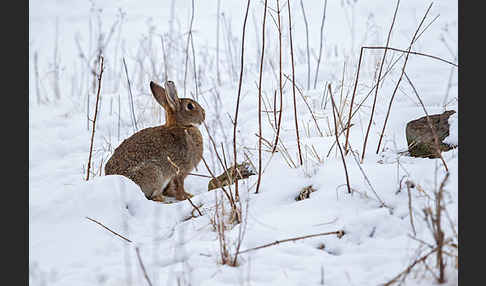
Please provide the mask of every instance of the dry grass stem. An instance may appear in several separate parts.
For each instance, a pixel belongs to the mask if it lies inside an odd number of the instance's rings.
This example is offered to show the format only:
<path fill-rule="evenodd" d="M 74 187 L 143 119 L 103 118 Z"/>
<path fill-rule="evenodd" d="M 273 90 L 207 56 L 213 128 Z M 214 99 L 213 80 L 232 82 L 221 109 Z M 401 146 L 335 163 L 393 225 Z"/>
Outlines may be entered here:
<path fill-rule="evenodd" d="M 136 247 L 135 250 L 137 255 L 138 261 L 143 273 L 144 277 L 147 282 L 149 286 L 151 286 L 153 285 L 150 279 L 149 278 L 144 265 L 142 259 L 140 255 L 140 252 L 138 247 Z"/>
<path fill-rule="evenodd" d="M 241 254 L 260 249 L 276 245 L 287 242 L 294 241 L 315 237 L 329 235 L 337 235 L 338 238 L 340 238 L 346 233 L 342 230 L 337 230 L 339 231 L 328 232 L 315 234 L 298 237 L 281 240 L 278 240 L 274 242 L 260 246 L 253 248 L 244 250 L 239 252 L 239 254 Z"/>
<path fill-rule="evenodd" d="M 326 17 L 327 4 L 327 0 L 324 1 L 324 6 L 322 19 L 320 29 L 320 40 L 319 53 L 317 61 L 315 76 L 313 89 L 314 88 L 315 89 L 316 88 L 319 70 L 322 55 L 323 45 L 323 35 L 324 25 Z"/>
<path fill-rule="evenodd" d="M 94 118 L 92 122 L 92 133 L 90 143 L 90 149 L 88 162 L 87 166 L 87 170 L 86 181 L 90 180 L 89 179 L 92 156 L 92 155 L 94 140 L 96 122 L 98 110 L 99 100 L 100 96 L 101 86 L 102 75 L 104 70 L 104 65 L 103 67 L 104 61 L 104 59 L 101 55 L 100 59 L 101 61 L 100 72 L 98 78 L 98 88 L 95 107 L 95 111 Z"/>
<path fill-rule="evenodd" d="M 300 140 L 298 122 L 296 104 L 296 96 L 295 87 L 296 87 L 295 80 L 295 74 L 294 53 L 293 49 L 292 30 L 291 13 L 290 0 L 287 0 L 287 6 L 289 23 L 289 27 L 290 49 L 291 54 L 292 76 L 292 80 L 293 96 L 294 118 L 296 130 L 296 135 L 298 151 L 299 159 L 299 165 L 303 166 L 302 154 L 300 144 Z"/>
<path fill-rule="evenodd" d="M 409 51 L 391 47 L 370 46 L 364 46 L 361 48 L 366 49 L 374 50 L 379 49 L 377 50 L 383 49 L 395 51 L 399 52 L 404 53 L 426 57 L 438 60 L 451 65 L 456 68 L 459 66 L 458 65 L 450 61 L 444 59 L 437 56 L 427 54 L 413 51 Z"/>
<path fill-rule="evenodd" d="M 331 88 L 331 84 L 329 84 L 328 87 L 331 100 L 333 107 L 332 109 L 333 113 L 334 122 L 335 130 L 336 142 L 340 152 L 344 168 L 346 180 L 347 190 L 348 188 L 348 193 L 351 193 L 351 190 L 347 168 L 344 156 L 343 151 L 339 142 L 338 135 L 337 123 L 336 116 L 335 112 L 336 106 L 332 93 Z"/>
<path fill-rule="evenodd" d="M 414 43 L 418 33 L 426 18 L 433 4 L 432 2 L 429 6 L 412 38 L 412 39 L 406 53 L 406 55 L 400 76 L 394 90 L 389 103 L 385 119 L 378 144 L 376 152 L 378 154 L 381 144 L 386 127 L 390 113 L 392 104 L 404 74 L 405 74 L 405 70 L 413 43 Z M 364 152 L 363 154 L 362 161 L 364 158 Z"/>
<path fill-rule="evenodd" d="M 265 27 L 267 11 L 267 0 L 265 0 L 264 5 L 263 19 L 262 30 L 262 50 L 260 64 L 259 82 L 258 89 L 258 123 L 259 129 L 258 152 L 258 177 L 256 189 L 255 193 L 258 193 L 260 188 L 262 171 L 262 155 L 261 151 L 262 143 L 262 129 L 261 114 L 262 108 L 261 110 L 262 96 L 262 84 L 263 68 L 265 49 Z"/>
<path fill-rule="evenodd" d="M 241 58 L 240 69 L 240 73 L 238 86 L 238 90 L 234 120 L 233 129 L 233 154 L 235 165 L 237 161 L 237 126 L 239 110 L 240 101 L 242 84 L 243 79 L 244 63 L 244 47 L 246 31 L 246 27 L 248 15 L 250 4 L 250 0 L 248 0 L 245 15 L 243 26 L 242 35 Z M 239 198 L 239 191 L 238 178 L 236 178 L 235 183 L 235 196 L 238 201 Z M 218 11 L 219 9 L 219 0 L 218 2 Z M 218 77 L 219 79 L 219 72 Z M 218 22 L 219 24 L 219 19 Z"/>
<path fill-rule="evenodd" d="M 107 227 L 103 224 L 89 217 L 87 217 L 85 218 L 99 225 L 112 233 L 117 236 L 130 243 L 132 243 L 132 241 L 125 237 L 121 235 Z"/>
<path fill-rule="evenodd" d="M 365 156 L 367 142 L 372 123 L 373 123 L 373 118 L 377 99 L 380 81 L 381 76 L 383 67 L 384 65 L 392 32 L 396 17 L 400 2 L 400 0 L 398 0 L 396 6 L 392 22 L 388 33 L 386 45 L 381 62 L 375 90 L 375 94 L 372 107 L 370 118 L 365 137 L 362 152 L 362 156 L 361 161 L 363 161 Z"/>
<path fill-rule="evenodd" d="M 280 102 L 279 107 L 280 105 L 280 110 L 278 120 L 278 124 L 276 120 L 275 119 L 276 129 L 276 135 L 275 142 L 272 149 L 272 153 L 274 153 L 275 152 L 278 145 L 279 136 L 280 132 L 282 115 L 283 111 L 283 95 L 282 72 L 282 41 L 281 22 L 280 9 L 279 0 L 277 0 L 278 29 L 279 47 L 279 86 Z M 276 118 L 276 94 L 275 92 L 274 101 L 274 115 Z"/>

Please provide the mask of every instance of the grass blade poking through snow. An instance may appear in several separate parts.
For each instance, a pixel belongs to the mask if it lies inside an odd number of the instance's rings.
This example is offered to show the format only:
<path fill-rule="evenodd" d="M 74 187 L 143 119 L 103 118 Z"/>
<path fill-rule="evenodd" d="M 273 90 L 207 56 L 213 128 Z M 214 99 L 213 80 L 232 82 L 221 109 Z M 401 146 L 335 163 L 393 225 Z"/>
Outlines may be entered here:
<path fill-rule="evenodd" d="M 280 102 L 280 110 L 278 119 L 278 123 L 276 123 L 276 137 L 272 152 L 273 153 L 275 152 L 278 145 L 279 136 L 280 134 L 281 122 L 283 110 L 283 96 L 282 73 L 282 41 L 281 22 L 280 9 L 279 0 L 277 0 L 278 29 L 279 45 L 279 80 Z M 274 116 L 276 116 L 276 94 L 275 92 L 274 101 Z M 275 122 L 277 122 L 276 119 Z"/>
<path fill-rule="evenodd" d="M 92 122 L 92 132 L 90 144 L 90 149 L 88 163 L 87 168 L 87 172 L 86 181 L 90 180 L 89 179 L 91 163 L 93 147 L 95 130 L 96 121 L 97 117 L 99 100 L 100 96 L 101 85 L 102 75 L 104 70 L 103 66 L 104 62 L 104 59 L 101 55 L 100 59 L 101 59 L 100 73 L 98 77 L 98 86 L 96 102 L 95 107 L 95 111 L 94 118 Z"/>
<path fill-rule="evenodd" d="M 261 113 L 262 91 L 263 61 L 264 63 L 265 36 L 265 28 L 267 9 L 267 0 L 265 0 L 264 5 L 263 19 L 262 30 L 262 51 L 261 56 L 260 67 L 258 93 L 258 122 L 259 126 L 258 153 L 259 154 L 258 158 L 259 162 L 258 173 L 258 179 L 255 193 L 258 193 L 260 188 L 262 169 L 262 155 L 261 151 L 262 145 L 262 136 Z"/>
<path fill-rule="evenodd" d="M 325 0 L 324 5 L 323 17 L 322 18 L 320 30 L 320 38 L 319 57 L 318 55 L 316 70 L 315 75 L 314 84 L 313 88 L 315 89 L 316 88 L 319 70 L 322 55 L 323 43 L 323 33 L 325 20 L 326 16 L 327 4 L 327 0 Z"/>
<path fill-rule="evenodd" d="M 336 142 L 340 152 L 343 163 L 345 174 L 348 193 L 351 193 L 351 189 L 349 181 L 349 177 L 348 175 L 347 168 L 342 148 L 341 147 L 338 137 L 339 137 L 337 126 L 336 114 L 335 109 L 337 110 L 335 102 L 332 93 L 331 88 L 331 84 L 329 84 L 328 87 L 330 98 L 331 98 L 333 115 L 335 130 Z"/>
<path fill-rule="evenodd" d="M 376 152 L 378 154 L 381 144 L 386 126 L 390 113 L 392 104 L 399 86 L 403 77 L 410 53 L 410 51 L 419 31 L 427 16 L 433 4 L 433 1 L 429 6 L 412 38 L 412 39 L 408 48 L 407 51 L 403 66 L 402 67 L 402 71 L 394 90 L 391 98 L 389 103 L 385 119 L 381 133 L 378 145 Z M 364 148 L 363 150 L 362 161 L 364 157 Z"/>
<path fill-rule="evenodd" d="M 298 150 L 299 159 L 299 163 L 302 167 L 303 163 L 300 144 L 299 130 L 297 117 L 296 102 L 295 80 L 295 78 L 294 52 L 293 51 L 292 29 L 291 14 L 290 0 L 287 0 L 287 4 L 289 23 L 289 27 L 290 49 L 291 54 L 292 74 L 292 79 L 293 95 L 294 113 L 294 117 L 296 129 L 297 144 Z"/>
<path fill-rule="evenodd" d="M 309 41 L 309 37 L 308 24 L 305 12 L 305 10 L 303 5 L 303 1 L 301 0 L 300 3 L 301 8 L 305 25 L 306 37 L 306 45 L 307 65 L 307 89 L 310 89 L 310 60 Z"/>
<path fill-rule="evenodd" d="M 369 134 L 373 120 L 374 110 L 375 112 L 376 103 L 379 87 L 380 80 L 383 68 L 387 53 L 393 27 L 395 22 L 398 9 L 399 8 L 400 0 L 398 0 L 396 6 L 392 22 L 389 31 L 387 38 L 386 46 L 383 55 L 380 66 L 379 73 L 377 78 L 377 82 L 375 90 L 375 94 L 372 107 L 370 118 L 365 137 L 363 147 L 362 153 L 362 157 L 361 161 L 363 161 L 365 154 L 367 142 Z"/>
<path fill-rule="evenodd" d="M 339 238 L 340 238 L 346 233 L 342 230 L 338 230 L 338 231 L 329 232 L 316 234 L 309 235 L 298 237 L 287 239 L 282 240 L 278 240 L 272 243 L 267 244 L 253 248 L 242 251 L 239 253 L 241 254 L 260 249 L 276 245 L 282 243 L 291 241 L 295 241 L 314 237 L 327 235 L 331 235 L 335 234 Z"/>
<path fill-rule="evenodd" d="M 237 124 L 239 109 L 242 83 L 243 79 L 244 61 L 244 48 L 246 29 L 247 20 L 249 9 L 250 4 L 250 0 L 248 0 L 245 15 L 243 26 L 242 35 L 241 57 L 240 70 L 240 74 L 238 86 L 238 90 L 236 106 L 235 114 L 234 118 L 233 135 L 233 151 L 234 161 L 235 167 L 237 164 L 237 149 L 236 145 L 237 139 Z M 239 200 L 238 177 L 238 175 L 235 179 L 235 196 L 236 200 Z M 219 0 L 218 3 L 219 6 Z M 236 262 L 236 257 L 235 260 Z"/>

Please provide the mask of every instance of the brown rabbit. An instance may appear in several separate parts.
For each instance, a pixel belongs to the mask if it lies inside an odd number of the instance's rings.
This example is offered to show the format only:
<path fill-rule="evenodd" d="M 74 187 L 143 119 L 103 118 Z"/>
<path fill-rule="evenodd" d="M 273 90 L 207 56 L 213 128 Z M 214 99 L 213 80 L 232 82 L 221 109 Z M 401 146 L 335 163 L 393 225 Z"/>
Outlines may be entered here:
<path fill-rule="evenodd" d="M 171 81 L 167 81 L 164 88 L 151 81 L 150 86 L 153 95 L 157 101 L 166 110 L 165 125 L 140 130 L 125 140 L 117 147 L 105 166 L 105 175 L 115 174 L 127 177 L 139 185 L 147 198 L 158 201 L 164 201 L 164 195 L 173 196 L 178 200 L 183 200 L 193 196 L 184 190 L 184 180 L 188 173 L 195 168 L 202 158 L 203 150 L 203 139 L 198 127 L 205 119 L 205 110 L 194 100 L 187 98 L 178 98 L 175 84 Z"/>

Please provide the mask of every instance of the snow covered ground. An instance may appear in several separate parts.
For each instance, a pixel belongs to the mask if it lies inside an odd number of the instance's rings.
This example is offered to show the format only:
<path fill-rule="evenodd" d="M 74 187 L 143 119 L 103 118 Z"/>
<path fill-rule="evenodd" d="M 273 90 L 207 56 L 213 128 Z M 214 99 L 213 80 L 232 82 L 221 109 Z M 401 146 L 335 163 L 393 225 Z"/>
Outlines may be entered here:
<path fill-rule="evenodd" d="M 305 22 L 299 1 L 291 1 L 296 83 L 313 112 L 321 132 L 316 127 L 313 117 L 298 91 L 296 95 L 303 161 L 303 166 L 294 168 L 298 161 L 292 98 L 291 69 L 286 0 L 281 2 L 284 87 L 280 143 L 289 151 L 274 154 L 264 151 L 262 159 L 264 170 L 259 194 L 254 194 L 257 176 L 239 182 L 244 223 L 228 226 L 225 237 L 232 256 L 235 251 L 240 231 L 243 231 L 242 250 L 293 237 L 340 230 L 346 232 L 341 238 L 331 235 L 299 240 L 240 254 L 237 268 L 221 264 L 218 234 L 214 228 L 216 191 L 207 192 L 208 177 L 188 176 L 185 189 L 195 195 L 193 202 L 200 207 L 204 216 L 197 216 L 188 201 L 164 204 L 146 200 L 137 185 L 122 176 L 101 176 L 104 164 L 119 143 L 139 129 L 164 123 L 163 112 L 153 99 L 149 87 L 150 79 L 162 83 L 166 73 L 178 86 L 180 96 L 195 96 L 206 110 L 206 122 L 221 155 L 223 145 L 229 165 L 232 161 L 233 118 L 236 105 L 241 51 L 241 37 L 246 1 L 221 1 L 218 33 L 218 1 L 194 1 L 193 41 L 187 42 L 191 16 L 191 1 L 114 1 L 48 0 L 29 2 L 29 278 L 31 285 L 148 285 L 140 260 L 152 285 L 376 285 L 385 283 L 401 272 L 416 259 L 431 250 L 426 244 L 435 244 L 434 238 L 424 218 L 423 208 L 434 207 L 434 195 L 446 174 L 440 159 L 413 158 L 406 155 L 405 125 L 425 114 L 409 82 L 404 77 L 396 94 L 379 154 L 375 153 L 389 102 L 400 75 L 404 57 L 400 58 L 380 87 L 364 160 L 359 166 L 351 153 L 345 157 L 353 194 L 347 194 L 343 163 L 334 142 L 334 125 L 331 101 L 325 86 L 330 84 L 343 121 L 347 120 L 361 46 L 384 46 L 397 2 L 388 0 L 332 1 L 327 2 L 322 57 L 318 75 L 315 81 L 324 1 L 303 1 L 309 32 L 310 62 L 310 89 L 308 84 Z M 238 161 L 242 162 L 246 155 L 258 166 L 258 78 L 262 36 L 263 1 L 251 1 L 245 40 L 245 66 L 238 126 Z M 411 54 L 405 70 L 430 115 L 457 109 L 457 68 L 438 60 Z M 411 49 L 457 63 L 457 0 L 434 2 L 421 31 L 433 20 Z M 376 80 L 383 50 L 364 52 L 354 108 L 367 98 L 352 120 L 349 141 L 359 162 L 375 92 L 366 98 Z M 273 96 L 276 91 L 278 108 L 279 70 L 276 1 L 268 1 L 265 55 L 262 90 L 264 101 L 263 110 L 273 110 Z M 458 149 L 442 153 L 450 173 L 446 183 L 443 203 L 447 214 L 442 217 L 443 234 L 457 244 L 458 208 Z M 416 0 L 401 1 L 389 46 L 406 50 L 430 2 Z M 94 144 L 91 179 L 85 182 L 92 123 L 87 119 L 94 116 L 97 83 L 92 72 L 100 44 L 105 64 Z M 434 285 L 437 272 L 434 255 L 420 265 L 405 279 L 405 285 Z M 215 174 L 223 173 L 207 131 L 201 127 L 205 142 L 204 156 Z M 446 285 L 458 285 L 457 270 L 453 256 L 445 255 L 447 264 L 445 269 Z M 262 136 L 274 142 L 273 113 L 262 113 Z M 294 201 L 300 190 L 310 184 L 316 189 L 307 200 Z M 452 115 L 449 143 L 458 143 L 457 116 Z M 389 50 L 383 73 L 403 54 Z M 133 96 L 133 113 L 123 62 L 125 58 Z M 97 221 L 131 241 L 125 241 L 86 217 Z M 209 175 L 202 162 L 194 173 Z M 415 183 L 408 197 L 406 181 Z M 410 219 L 410 198 L 413 224 Z"/>

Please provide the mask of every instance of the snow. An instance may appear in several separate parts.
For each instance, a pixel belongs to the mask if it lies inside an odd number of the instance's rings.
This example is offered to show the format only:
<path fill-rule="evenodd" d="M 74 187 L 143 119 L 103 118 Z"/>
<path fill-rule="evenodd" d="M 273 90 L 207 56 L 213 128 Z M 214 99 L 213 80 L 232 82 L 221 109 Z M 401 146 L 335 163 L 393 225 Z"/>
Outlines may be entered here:
<path fill-rule="evenodd" d="M 457 113 L 455 113 L 450 116 L 448 120 L 449 126 L 449 136 L 448 136 L 442 141 L 445 143 L 456 146 L 458 145 L 458 117 Z"/>
<path fill-rule="evenodd" d="M 376 285 L 385 283 L 403 270 L 427 248 L 413 237 L 406 180 L 413 181 L 415 187 L 410 189 L 416 238 L 432 244 L 434 239 L 423 217 L 423 209 L 434 205 L 433 194 L 446 174 L 440 159 L 413 158 L 406 155 L 405 125 L 424 114 L 412 88 L 404 78 L 395 98 L 379 154 L 376 149 L 390 99 L 401 72 L 402 59 L 380 86 L 375 114 L 369 137 L 364 161 L 359 166 L 374 93 L 370 95 L 352 121 L 349 141 L 356 158 L 350 152 L 345 159 L 353 194 L 348 194 L 342 159 L 334 143 L 334 121 L 326 83 L 331 83 L 333 97 L 346 120 L 353 89 L 360 46 L 384 46 L 395 7 L 395 1 L 328 1 L 323 55 L 316 87 L 313 87 L 323 1 L 303 1 L 310 28 L 311 64 L 311 87 L 307 90 L 307 65 L 304 24 L 299 1 L 291 1 L 295 59 L 296 83 L 303 96 L 296 94 L 303 162 L 303 167 L 293 168 L 298 162 L 291 82 L 285 80 L 280 143 L 286 146 L 272 156 L 262 151 L 263 173 L 259 193 L 255 194 L 257 175 L 240 182 L 239 189 L 244 223 L 233 225 L 227 223 L 226 238 L 230 252 L 234 253 L 239 235 L 243 231 L 242 250 L 294 237 L 343 230 L 345 236 L 327 235 L 290 242 L 240 254 L 237 268 L 221 264 L 218 235 L 213 226 L 216 202 L 222 195 L 220 190 L 207 192 L 208 177 L 189 176 L 185 182 L 185 190 L 195 195 L 191 200 L 204 214 L 198 217 L 188 200 L 166 205 L 147 200 L 136 184 L 123 176 L 98 176 L 114 148 L 134 132 L 128 88 L 122 58 L 126 60 L 133 95 L 135 115 L 139 129 L 162 124 L 165 116 L 150 94 L 149 81 L 164 81 L 164 66 L 160 35 L 164 38 L 169 57 L 169 74 L 178 87 L 180 97 L 184 94 L 185 49 L 192 1 L 111 1 L 49 0 L 30 1 L 29 16 L 29 279 L 31 285 L 147 285 L 137 255 L 137 248 L 152 285 L 320 285 L 323 278 L 325 285 Z M 233 121 L 238 85 L 242 26 L 246 1 L 221 1 L 219 57 L 221 85 L 216 84 L 216 14 L 218 1 L 195 1 L 194 38 L 199 101 L 206 110 L 206 122 L 221 155 L 223 146 L 229 165 L 233 159 Z M 245 61 L 238 125 L 238 162 L 248 156 L 256 167 L 258 163 L 258 81 L 263 3 L 252 1 L 246 32 Z M 457 68 L 433 59 L 410 55 L 406 70 L 430 115 L 458 109 Z M 433 5 L 426 23 L 441 14 L 415 44 L 413 50 L 453 61 L 457 54 L 457 1 L 441 1 Z M 93 118 L 96 93 L 93 89 L 93 78 L 85 60 L 80 58 L 76 40 L 94 62 L 96 38 L 101 29 L 106 37 L 116 20 L 120 21 L 103 52 L 105 65 L 94 143 L 91 179 L 85 182 L 92 124 L 86 117 Z M 444 206 L 450 218 L 443 218 L 444 233 L 457 243 L 458 207 L 458 148 L 442 153 L 451 174 L 445 186 Z M 278 89 L 278 37 L 273 20 L 268 16 L 263 82 L 264 110 L 273 110 L 273 92 Z M 401 2 L 391 41 L 393 47 L 406 49 L 429 3 L 414 0 Z M 381 51 L 365 51 L 357 90 L 356 105 L 363 100 L 373 85 L 382 55 Z M 283 72 L 291 77 L 286 1 L 282 1 Z M 207 131 L 201 127 L 205 143 L 204 157 L 215 174 L 222 173 Z M 419 271 L 408 276 L 404 285 L 431 285 L 435 283 L 432 275 L 421 266 Z M 262 136 L 267 140 L 274 141 L 273 113 L 262 113 Z M 196 96 L 191 47 L 185 96 Z M 458 145 L 458 117 L 456 113 L 449 118 L 450 133 L 446 143 Z M 452 259 L 447 262 L 445 285 L 458 285 L 458 275 Z M 299 191 L 310 184 L 316 189 L 307 200 L 295 201 Z M 55 100 L 55 50 L 59 68 L 60 99 Z M 42 103 L 38 104 L 34 55 L 38 55 L 39 87 Z M 389 52 L 384 69 L 401 55 Z M 303 97 L 312 109 L 323 136 L 319 133 Z M 209 175 L 202 162 L 194 173 Z M 96 221 L 133 242 L 128 242 L 91 220 Z M 346 138 L 343 134 L 338 139 L 343 146 Z M 429 266 L 435 266 L 435 258 L 430 258 Z M 269 1 L 269 7 L 275 8 L 275 1 Z"/>

